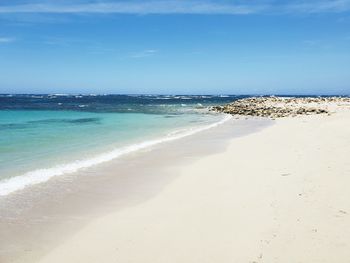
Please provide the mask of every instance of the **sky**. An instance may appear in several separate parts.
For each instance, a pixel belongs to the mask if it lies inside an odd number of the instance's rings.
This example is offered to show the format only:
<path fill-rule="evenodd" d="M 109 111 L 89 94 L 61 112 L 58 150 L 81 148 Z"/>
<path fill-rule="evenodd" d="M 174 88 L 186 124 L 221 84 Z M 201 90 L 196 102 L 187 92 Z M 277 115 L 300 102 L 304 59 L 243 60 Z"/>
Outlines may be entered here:
<path fill-rule="evenodd" d="M 107 0 L 0 0 L 0 93 L 50 93 L 177 94 L 333 94 L 350 95 L 350 0 L 259 0 L 201 0 L 121 0 L 117 1 Z"/>

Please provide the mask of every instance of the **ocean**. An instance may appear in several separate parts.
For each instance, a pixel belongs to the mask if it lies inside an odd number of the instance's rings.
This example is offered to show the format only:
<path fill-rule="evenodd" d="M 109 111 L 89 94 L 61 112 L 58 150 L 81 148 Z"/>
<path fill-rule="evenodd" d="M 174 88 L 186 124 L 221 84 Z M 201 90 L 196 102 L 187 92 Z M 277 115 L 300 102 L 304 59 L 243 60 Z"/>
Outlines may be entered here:
<path fill-rule="evenodd" d="M 227 116 L 207 111 L 209 106 L 228 103 L 243 96 L 228 96 L 152 95 L 80 95 L 62 94 L 24 95 L 2 94 L 0 98 L 0 196 L 4 196 L 31 185 L 47 181 L 52 177 L 67 174 L 112 160 L 135 151 L 180 138 L 215 126 L 227 120 Z"/>

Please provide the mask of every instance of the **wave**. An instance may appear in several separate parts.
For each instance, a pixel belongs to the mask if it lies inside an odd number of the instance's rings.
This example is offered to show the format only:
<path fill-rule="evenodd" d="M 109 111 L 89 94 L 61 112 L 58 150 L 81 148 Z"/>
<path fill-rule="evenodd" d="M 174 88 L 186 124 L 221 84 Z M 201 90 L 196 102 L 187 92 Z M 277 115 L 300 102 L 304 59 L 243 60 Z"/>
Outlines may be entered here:
<path fill-rule="evenodd" d="M 28 172 L 22 175 L 6 179 L 0 181 L 0 196 L 5 196 L 14 192 L 36 184 L 42 183 L 47 181 L 53 177 L 76 172 L 79 170 L 107 162 L 120 157 L 152 146 L 186 137 L 215 127 L 221 125 L 233 117 L 227 114 L 223 119 L 217 122 L 201 127 L 190 128 L 182 131 L 181 132 L 171 133 L 164 137 L 135 144 L 123 147 L 98 155 L 94 157 L 82 160 L 78 160 L 73 162 L 55 166 L 50 168 L 40 169 Z"/>

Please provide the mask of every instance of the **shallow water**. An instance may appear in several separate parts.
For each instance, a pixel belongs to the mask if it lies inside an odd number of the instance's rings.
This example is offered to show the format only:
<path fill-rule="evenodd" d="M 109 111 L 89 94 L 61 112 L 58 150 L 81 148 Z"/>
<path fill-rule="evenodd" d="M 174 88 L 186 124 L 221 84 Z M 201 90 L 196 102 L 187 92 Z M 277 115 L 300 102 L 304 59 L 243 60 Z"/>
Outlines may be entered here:
<path fill-rule="evenodd" d="M 30 185 L 44 181 L 53 176 L 60 175 L 116 158 L 122 154 L 152 145 L 155 141 L 160 142 L 185 135 L 190 131 L 194 131 L 221 121 L 224 116 L 208 113 L 207 106 L 230 101 L 237 98 L 233 96 L 135 96 L 110 95 L 106 96 L 86 95 L 0 95 L 0 195 L 5 195 Z"/>

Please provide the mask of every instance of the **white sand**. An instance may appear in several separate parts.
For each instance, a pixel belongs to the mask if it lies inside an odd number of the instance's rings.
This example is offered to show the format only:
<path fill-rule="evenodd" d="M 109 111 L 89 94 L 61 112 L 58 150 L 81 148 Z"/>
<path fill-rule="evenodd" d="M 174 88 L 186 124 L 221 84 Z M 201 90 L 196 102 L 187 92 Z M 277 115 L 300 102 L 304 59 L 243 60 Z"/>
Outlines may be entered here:
<path fill-rule="evenodd" d="M 76 234 L 46 255 L 41 262 L 86 262 L 194 263 L 263 262 L 293 263 L 302 262 L 350 262 L 350 112 L 341 112 L 331 116 L 309 116 L 291 119 L 276 120 L 276 125 L 267 128 L 260 132 L 233 139 L 225 152 L 209 156 L 183 167 L 179 176 L 154 197 L 135 206 L 121 210 L 93 221 Z"/>

